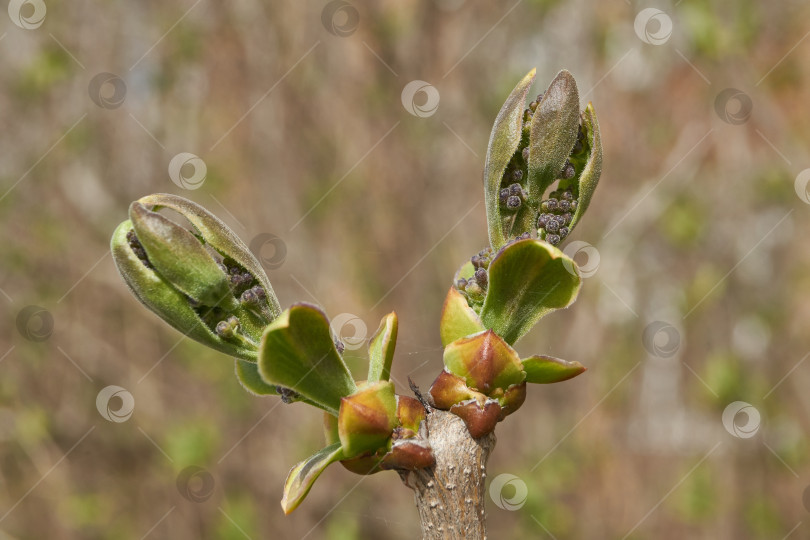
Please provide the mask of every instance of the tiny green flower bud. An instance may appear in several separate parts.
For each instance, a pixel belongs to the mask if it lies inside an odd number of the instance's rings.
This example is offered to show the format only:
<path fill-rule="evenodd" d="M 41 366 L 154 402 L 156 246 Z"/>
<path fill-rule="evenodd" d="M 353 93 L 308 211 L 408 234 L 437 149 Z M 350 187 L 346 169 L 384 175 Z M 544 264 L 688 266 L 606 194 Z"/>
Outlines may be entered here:
<path fill-rule="evenodd" d="M 215 330 L 216 334 L 225 339 L 233 338 L 235 333 L 238 326 L 238 320 L 234 317 L 230 317 L 226 320 L 221 321 L 216 325 Z"/>
<path fill-rule="evenodd" d="M 467 284 L 464 292 L 465 292 L 470 300 L 474 303 L 478 303 L 483 302 L 485 295 L 485 291 L 479 284 L 474 277 L 467 281 Z"/>

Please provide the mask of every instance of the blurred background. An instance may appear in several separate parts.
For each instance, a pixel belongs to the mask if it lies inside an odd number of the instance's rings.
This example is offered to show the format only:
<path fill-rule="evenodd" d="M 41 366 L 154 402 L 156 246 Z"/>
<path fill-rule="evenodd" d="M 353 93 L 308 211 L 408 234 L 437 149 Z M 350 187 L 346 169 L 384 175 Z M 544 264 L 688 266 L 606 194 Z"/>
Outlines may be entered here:
<path fill-rule="evenodd" d="M 317 302 L 333 318 L 345 313 L 344 337 L 367 337 L 389 310 L 399 313 L 400 336 L 393 373 L 401 393 L 408 376 L 425 390 L 442 367 L 438 325 L 441 304 L 457 267 L 487 243 L 481 174 L 491 123 L 510 90 L 535 65 L 538 94 L 562 67 L 576 76 L 583 104 L 594 101 L 605 145 L 604 172 L 590 211 L 566 247 L 588 276 L 575 306 L 548 316 L 517 347 L 521 355 L 544 353 L 580 361 L 591 369 L 573 382 L 531 389 L 523 410 L 499 426 L 488 478 L 500 478 L 487 501 L 491 538 L 776 539 L 810 537 L 810 393 L 810 333 L 808 145 L 810 141 L 810 5 L 800 0 L 766 3 L 743 0 L 657 2 L 520 0 L 494 3 L 481 0 L 282 2 L 12 0 L 0 19 L 0 306 L 5 323 L 0 326 L 0 538 L 61 539 L 415 538 L 420 532 L 412 494 L 392 472 L 360 478 L 335 465 L 327 470 L 299 509 L 286 518 L 278 505 L 288 469 L 322 446 L 321 414 L 308 406 L 250 396 L 237 384 L 230 359 L 183 338 L 136 302 L 114 270 L 107 241 L 132 200 L 154 191 L 181 194 L 209 208 L 231 226 L 262 259 L 282 304 Z M 357 378 L 365 374 L 365 347 L 346 351 Z"/>

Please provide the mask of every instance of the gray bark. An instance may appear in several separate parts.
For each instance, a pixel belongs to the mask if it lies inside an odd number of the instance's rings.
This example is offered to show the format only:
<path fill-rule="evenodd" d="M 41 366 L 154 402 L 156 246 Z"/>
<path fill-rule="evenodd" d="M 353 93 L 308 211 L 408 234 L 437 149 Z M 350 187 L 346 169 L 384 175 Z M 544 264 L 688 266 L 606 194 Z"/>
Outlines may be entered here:
<path fill-rule="evenodd" d="M 443 539 L 486 539 L 485 491 L 486 467 L 489 456 L 495 445 L 496 439 L 494 432 L 477 440 L 471 437 L 463 421 L 455 415 L 445 411 L 431 409 L 423 426 L 437 462 L 434 467 L 413 471 L 401 471 L 400 475 L 405 485 L 414 490 L 416 503 L 420 516 L 424 540 Z"/>

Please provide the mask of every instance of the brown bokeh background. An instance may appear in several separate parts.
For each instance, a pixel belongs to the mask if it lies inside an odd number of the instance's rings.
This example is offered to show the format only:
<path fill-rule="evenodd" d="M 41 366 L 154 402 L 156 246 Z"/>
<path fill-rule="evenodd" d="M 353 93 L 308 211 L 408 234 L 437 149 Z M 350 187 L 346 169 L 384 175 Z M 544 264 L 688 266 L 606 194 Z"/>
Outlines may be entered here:
<path fill-rule="evenodd" d="M 810 428 L 808 307 L 810 207 L 800 172 L 808 167 L 810 6 L 800 1 L 585 2 L 449 0 L 337 4 L 323 2 L 46 2 L 47 15 L 39 28 L 22 29 L 0 12 L 0 289 L 4 323 L 0 341 L 0 536 L 20 539 L 173 538 L 415 538 L 420 531 L 411 493 L 392 472 L 361 478 L 335 465 L 325 472 L 299 510 L 285 518 L 278 503 L 288 468 L 321 447 L 320 413 L 303 405 L 279 406 L 277 398 L 254 398 L 238 387 L 229 359 L 185 339 L 139 305 L 117 277 L 107 241 L 132 200 L 151 192 L 178 192 L 220 215 L 247 243 L 263 233 L 280 237 L 287 253 L 261 248 L 282 306 L 298 301 L 318 302 L 330 316 L 353 313 L 372 333 L 382 315 L 395 308 L 401 321 L 394 377 L 427 388 L 442 366 L 437 327 L 441 303 L 457 266 L 487 243 L 481 174 L 491 122 L 512 86 L 532 67 L 538 67 L 538 93 L 563 66 L 576 76 L 583 102 L 594 101 L 605 144 L 605 171 L 588 215 L 572 237 L 595 247 L 576 259 L 595 268 L 573 308 L 547 316 L 517 347 L 522 354 L 549 353 L 589 365 L 586 375 L 553 387 L 533 387 L 523 410 L 501 425 L 488 476 L 512 474 L 529 489 L 522 507 L 510 512 L 487 500 L 491 538 L 761 539 L 810 535 Z M 108 422 L 96 410 L 96 395 L 107 385 L 120 385 L 135 397 L 134 413 L 126 422 Z M 424 80 L 438 90 L 441 104 L 430 117 L 413 116 L 402 106 L 401 91 L 412 80 Z M 205 182 L 196 190 L 180 189 L 167 173 L 173 156 L 193 152 L 207 164 Z M 733 437 L 720 418 L 734 401 L 748 402 L 761 414 L 757 432 L 750 438 Z M 209 499 L 193 503 L 176 487 L 179 472 L 192 465 L 205 469 L 216 482 Z M 363 377 L 365 350 L 347 354 L 357 378 Z M 651 6 L 664 12 L 634 27 L 638 13 Z M 101 72 L 116 76 L 94 94 L 91 82 Z M 508 501 L 515 495 L 515 482 L 500 494 Z M 19 8 L 30 20 L 35 5 Z"/>

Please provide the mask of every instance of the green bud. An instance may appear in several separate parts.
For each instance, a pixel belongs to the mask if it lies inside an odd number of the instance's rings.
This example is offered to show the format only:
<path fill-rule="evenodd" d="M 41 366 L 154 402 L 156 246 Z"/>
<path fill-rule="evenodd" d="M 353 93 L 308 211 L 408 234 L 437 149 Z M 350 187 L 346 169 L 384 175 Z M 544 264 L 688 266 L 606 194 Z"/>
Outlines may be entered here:
<path fill-rule="evenodd" d="M 195 340 L 238 358 L 255 361 L 262 329 L 279 315 L 278 302 L 261 267 L 240 239 L 217 218 L 195 203 L 173 195 L 150 195 L 132 203 L 129 210 L 130 219 L 117 228 L 111 241 L 111 250 L 118 270 L 133 293 L 143 304 L 171 325 Z M 156 210 L 164 207 L 177 212 L 191 224 L 190 230 L 176 223 Z"/>
<path fill-rule="evenodd" d="M 425 420 L 426 416 L 426 411 L 423 405 L 416 399 L 412 397 L 397 395 L 397 416 L 398 422 L 401 427 L 409 430 L 415 433 L 419 431 L 421 422 Z"/>
<path fill-rule="evenodd" d="M 522 383 L 513 385 L 506 389 L 503 396 L 498 399 L 499 404 L 501 407 L 500 420 L 513 413 L 524 403 L 526 396 L 526 381 Z"/>
<path fill-rule="evenodd" d="M 157 272 L 153 265 L 140 257 L 136 250 L 140 244 L 132 241 L 133 224 L 128 220 L 120 224 L 114 232 L 111 241 L 111 250 L 117 270 L 136 298 L 145 306 L 173 327 L 190 338 L 221 352 L 239 358 L 255 362 L 257 358 L 257 347 L 239 340 L 233 341 L 216 334 L 214 330 L 220 320 L 227 319 L 227 313 L 220 309 L 201 306 L 190 300 L 188 296 L 176 288 Z M 216 315 L 221 319 L 214 321 Z"/>
<path fill-rule="evenodd" d="M 446 369 L 441 371 L 430 387 L 429 392 L 433 407 L 444 410 L 448 410 L 454 405 L 461 402 L 474 399 L 483 405 L 487 398 L 484 394 L 473 390 L 468 387 L 464 378 L 449 372 Z"/>
<path fill-rule="evenodd" d="M 508 97 L 495 121 L 490 139 L 484 171 L 485 195 L 490 243 L 496 250 L 507 243 L 509 239 L 533 230 L 540 212 L 555 211 L 557 201 L 553 199 L 540 206 L 544 194 L 553 183 L 559 181 L 560 192 L 569 189 L 574 193 L 569 208 L 573 215 L 571 230 L 587 207 L 601 172 L 602 152 L 597 120 L 591 103 L 580 116 L 578 90 L 574 78 L 568 71 L 562 70 L 543 93 L 524 110 L 523 106 L 534 77 L 534 69 L 519 83 Z M 556 235 L 555 239 L 559 242 L 562 235 Z"/>
<path fill-rule="evenodd" d="M 176 212 L 188 220 L 193 227 L 195 236 L 218 253 L 222 258 L 231 262 L 251 275 L 263 291 L 264 296 L 262 310 L 266 317 L 271 321 L 280 315 L 281 311 L 280 305 L 271 285 L 261 265 L 245 243 L 226 225 L 214 215 L 201 206 L 185 198 L 169 194 L 153 194 L 141 198 L 138 202 L 147 206 L 153 206 L 155 210 L 162 208 L 167 208 Z"/>
<path fill-rule="evenodd" d="M 353 394 L 342 398 L 338 418 L 338 431 L 345 458 L 351 458 L 368 451 L 373 451 L 387 445 L 394 429 L 397 425 L 397 405 L 393 383 L 386 381 L 380 381 L 362 386 Z"/>
<path fill-rule="evenodd" d="M 460 377 L 464 378 L 467 386 L 484 394 L 490 396 L 497 390 L 502 394 L 510 385 L 523 383 L 525 376 L 517 352 L 499 336 L 490 329 L 468 337 L 457 340 L 447 346 L 444 351 L 443 360 L 448 371 Z"/>

